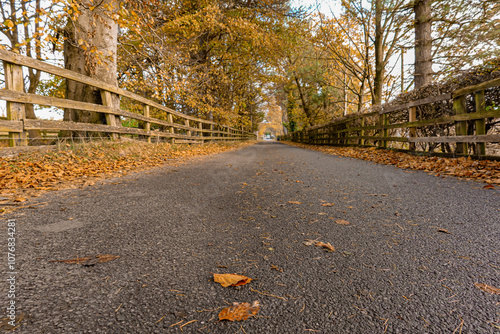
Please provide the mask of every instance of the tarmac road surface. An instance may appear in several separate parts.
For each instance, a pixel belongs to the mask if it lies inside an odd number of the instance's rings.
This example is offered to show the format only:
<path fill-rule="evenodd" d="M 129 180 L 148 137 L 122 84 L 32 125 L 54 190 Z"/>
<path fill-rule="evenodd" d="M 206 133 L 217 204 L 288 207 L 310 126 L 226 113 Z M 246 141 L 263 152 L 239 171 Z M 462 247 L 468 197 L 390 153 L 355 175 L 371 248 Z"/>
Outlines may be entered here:
<path fill-rule="evenodd" d="M 409 333 L 500 333 L 500 296 L 482 291 L 474 283 L 481 283 L 500 288 L 500 191 L 483 189 L 482 183 L 439 177 L 348 158 L 337 157 L 273 142 L 265 142 L 236 151 L 195 159 L 177 167 L 167 166 L 118 178 L 80 189 L 49 193 L 37 199 L 31 207 L 2 218 L 16 220 L 16 314 L 25 316 L 15 333 Z M 217 321 L 220 310 L 235 302 L 256 302 L 261 303 L 257 316 L 241 322 Z M 254 279 L 248 285 L 224 288 L 213 281 L 212 273 L 238 273 Z M 121 257 L 108 262 L 89 261 L 86 266 L 53 261 L 108 254 Z M 7 297 L 9 286 L 2 278 L 0 302 L 4 311 L 10 301 Z M 302 242 L 308 239 L 332 244 L 334 253 Z M 2 256 L 2 277 L 8 277 L 7 256 Z M 7 245 L 6 227 L 0 242 Z"/>

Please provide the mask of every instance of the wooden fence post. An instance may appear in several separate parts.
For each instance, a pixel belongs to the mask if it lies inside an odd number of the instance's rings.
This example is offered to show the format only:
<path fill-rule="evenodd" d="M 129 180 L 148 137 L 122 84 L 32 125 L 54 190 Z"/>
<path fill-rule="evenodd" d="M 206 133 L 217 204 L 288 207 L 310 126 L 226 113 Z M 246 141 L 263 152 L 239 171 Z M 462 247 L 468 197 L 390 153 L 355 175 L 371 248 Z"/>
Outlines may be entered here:
<path fill-rule="evenodd" d="M 409 110 L 409 122 L 416 122 L 417 119 L 416 114 L 417 110 L 416 107 L 410 107 Z M 409 130 L 409 137 L 412 138 L 416 137 L 416 127 L 410 127 Z M 416 143 L 414 142 L 410 142 L 409 145 L 409 150 L 414 151 L 416 150 Z"/>
<path fill-rule="evenodd" d="M 116 107 L 114 102 L 113 99 L 112 93 L 108 91 L 104 90 L 101 89 L 100 91 L 102 102 L 103 105 L 108 107 L 112 109 Z M 117 121 L 119 122 L 119 119 L 117 120 L 117 116 L 110 114 L 106 113 L 105 116 L 107 125 L 115 127 L 117 126 Z M 115 140 L 119 138 L 119 134 L 115 133 L 111 133 L 111 138 L 115 139 Z"/>
<path fill-rule="evenodd" d="M 201 122 L 200 121 L 198 125 L 199 131 L 199 135 L 202 143 L 204 142 L 203 137 L 203 123 Z"/>
<path fill-rule="evenodd" d="M 173 117 L 171 113 L 168 113 L 167 115 L 167 119 L 168 123 L 173 124 Z M 170 128 L 170 132 L 171 134 L 175 134 L 175 129 L 172 125 Z M 170 143 L 173 144 L 175 143 L 175 137 L 172 136 L 170 139 Z"/>
<path fill-rule="evenodd" d="M 24 92 L 24 85 L 22 68 L 23 67 L 5 62 L 3 63 L 5 79 L 5 88 L 8 90 Z M 6 102 L 7 118 L 8 120 L 17 121 L 24 121 L 26 117 L 25 114 L 25 103 Z M 9 132 L 9 147 L 22 146 L 27 146 L 28 142 L 26 130 L 22 132 Z"/>
<path fill-rule="evenodd" d="M 365 116 L 361 116 L 361 120 L 360 125 L 361 129 L 360 133 L 360 137 L 364 137 L 365 135 L 365 129 L 364 131 L 365 123 Z M 360 146 L 364 146 L 365 144 L 365 140 L 364 138 L 360 138 L 358 142 L 358 143 Z"/>
<path fill-rule="evenodd" d="M 485 111 L 485 105 L 484 90 L 475 93 L 475 100 L 476 112 L 480 113 L 484 113 Z M 486 133 L 486 120 L 484 119 L 479 119 L 475 121 L 476 131 L 476 135 L 485 135 Z M 486 144 L 484 143 L 477 143 L 476 150 L 477 148 L 477 154 L 482 156 L 486 155 Z"/>
<path fill-rule="evenodd" d="M 190 123 L 188 119 L 185 119 L 185 126 L 190 127 Z M 190 137 L 191 137 L 192 133 L 190 130 L 187 130 L 187 136 Z"/>
<path fill-rule="evenodd" d="M 466 97 L 467 96 L 463 95 L 453 99 L 453 109 L 456 115 L 466 113 Z M 457 121 L 455 128 L 456 135 L 459 136 L 467 135 L 467 121 Z M 456 154 L 468 154 L 468 147 L 467 143 L 461 142 L 456 142 Z"/>
<path fill-rule="evenodd" d="M 344 132 L 345 134 L 345 140 L 344 144 L 347 145 L 351 144 L 350 143 L 350 138 L 349 140 L 350 134 L 350 129 L 349 131 L 350 126 L 349 122 L 351 121 L 346 121 L 345 124 L 346 132 Z"/>
<path fill-rule="evenodd" d="M 388 137 L 388 129 L 384 126 L 388 125 L 388 119 L 387 114 L 384 113 L 379 116 L 379 122 L 381 129 L 381 137 L 382 137 L 379 144 L 379 147 L 383 148 L 387 148 L 387 140 L 384 138 Z"/>
<path fill-rule="evenodd" d="M 146 130 L 148 134 L 146 135 L 147 137 L 147 142 L 150 143 L 151 143 L 151 138 L 150 134 L 151 128 L 151 123 L 149 122 L 145 122 L 144 126 L 144 130 Z M 150 110 L 149 105 L 143 105 L 143 113 L 145 117 L 150 117 Z"/>

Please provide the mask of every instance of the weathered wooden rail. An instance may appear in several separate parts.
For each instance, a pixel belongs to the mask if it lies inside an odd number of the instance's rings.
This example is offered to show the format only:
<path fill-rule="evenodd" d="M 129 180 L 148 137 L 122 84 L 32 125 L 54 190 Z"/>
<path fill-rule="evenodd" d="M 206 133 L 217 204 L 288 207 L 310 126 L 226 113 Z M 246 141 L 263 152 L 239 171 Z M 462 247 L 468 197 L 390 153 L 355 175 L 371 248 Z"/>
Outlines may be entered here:
<path fill-rule="evenodd" d="M 383 148 L 388 148 L 390 143 L 399 143 L 391 147 L 412 151 L 416 151 L 416 143 L 451 143 L 455 145 L 453 155 L 471 155 L 470 145 L 476 145 L 474 154 L 483 157 L 486 153 L 486 143 L 500 143 L 500 133 L 486 134 L 486 118 L 500 118 L 500 109 L 490 108 L 485 108 L 485 91 L 500 86 L 500 77 L 480 84 L 463 88 L 447 94 L 443 94 L 398 105 L 382 105 L 379 111 L 359 114 L 338 119 L 326 124 L 307 128 L 303 131 L 294 132 L 283 136 L 283 140 L 287 140 L 309 144 L 330 145 L 344 145 L 377 146 Z M 438 104 L 439 103 L 447 103 L 451 106 L 450 115 L 437 118 L 426 119 L 418 116 L 420 107 Z M 417 136 L 417 130 L 438 125 L 450 125 L 450 135 Z M 467 112 L 467 103 L 473 103 L 475 112 Z M 468 126 L 468 121 L 476 121 L 473 127 Z M 389 135 L 389 131 L 393 132 L 393 135 Z M 399 120 L 394 123 L 390 120 Z M 470 133 L 472 127 L 474 134 Z"/>
<path fill-rule="evenodd" d="M 206 141 L 229 141 L 253 139 L 254 135 L 243 130 L 196 117 L 186 115 L 136 94 L 77 73 L 8 51 L 0 50 L 0 58 L 3 62 L 5 81 L 5 89 L 0 89 L 0 100 L 7 100 L 7 120 L 0 120 L 0 132 L 9 132 L 9 146 L 28 146 L 27 130 L 66 131 L 80 131 L 110 134 L 114 138 L 121 134 L 139 136 L 146 139 L 150 142 L 152 138 L 156 140 L 168 140 L 174 143 L 202 143 Z M 103 103 L 102 105 L 34 94 L 24 93 L 23 66 L 31 68 L 69 80 L 77 81 L 96 88 L 100 90 Z M 44 106 L 82 110 L 106 114 L 106 124 L 95 124 L 75 122 L 27 119 L 25 115 L 25 104 L 36 104 Z M 132 112 L 111 106 L 112 94 L 127 98 L 134 102 L 142 105 L 142 114 Z M 143 122 L 142 128 L 122 127 L 120 116 Z M 161 119 L 149 116 L 154 109 L 162 112 L 166 119 Z M 152 130 L 152 125 L 158 129 Z"/>

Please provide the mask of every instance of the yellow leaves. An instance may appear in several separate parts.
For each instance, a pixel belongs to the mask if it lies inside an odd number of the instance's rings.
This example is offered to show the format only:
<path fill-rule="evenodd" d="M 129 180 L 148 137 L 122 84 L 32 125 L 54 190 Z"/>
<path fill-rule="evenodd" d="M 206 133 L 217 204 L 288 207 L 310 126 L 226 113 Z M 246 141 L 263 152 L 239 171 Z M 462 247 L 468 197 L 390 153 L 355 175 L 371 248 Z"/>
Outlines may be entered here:
<path fill-rule="evenodd" d="M 258 313 L 260 306 L 258 301 L 254 301 L 252 304 L 248 303 L 239 303 L 235 302 L 232 306 L 222 309 L 219 315 L 219 321 L 225 320 L 234 321 L 239 321 L 246 320 L 250 317 L 254 316 Z"/>
<path fill-rule="evenodd" d="M 475 286 L 481 290 L 482 290 L 488 293 L 493 294 L 500 295 L 500 289 L 483 283 L 474 283 Z"/>
<path fill-rule="evenodd" d="M 327 207 L 331 207 L 334 206 L 334 203 L 322 203 L 321 206 Z"/>
<path fill-rule="evenodd" d="M 23 202 L 27 201 L 27 199 L 23 197 L 18 197 L 14 199 L 14 202 Z"/>
<path fill-rule="evenodd" d="M 303 204 L 299 201 L 288 201 L 288 203 L 293 204 L 298 204 L 296 205 L 301 204 Z"/>
<path fill-rule="evenodd" d="M 213 275 L 214 277 L 214 281 L 221 284 L 223 287 L 236 286 L 241 286 L 249 283 L 252 279 L 245 276 L 234 274 L 218 274 L 214 273 Z"/>
<path fill-rule="evenodd" d="M 9 20 L 5 20 L 3 24 L 9 28 L 13 28 L 14 26 L 14 25 L 13 21 Z"/>

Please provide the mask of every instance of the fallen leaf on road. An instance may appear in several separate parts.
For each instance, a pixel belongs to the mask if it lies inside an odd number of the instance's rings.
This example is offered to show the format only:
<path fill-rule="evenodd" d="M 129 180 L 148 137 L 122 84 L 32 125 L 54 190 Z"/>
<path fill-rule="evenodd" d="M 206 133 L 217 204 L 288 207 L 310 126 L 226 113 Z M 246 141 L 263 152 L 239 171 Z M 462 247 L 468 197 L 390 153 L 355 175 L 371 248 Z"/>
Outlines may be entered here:
<path fill-rule="evenodd" d="M 342 219 L 338 219 L 340 220 L 335 220 L 335 224 L 336 223 L 340 225 L 348 225 L 351 223 L 347 221 Z"/>
<path fill-rule="evenodd" d="M 316 245 L 314 244 L 319 241 L 316 240 L 306 239 L 303 243 L 304 245 L 309 246 Z"/>
<path fill-rule="evenodd" d="M 277 270 L 275 271 L 283 272 L 283 269 L 280 268 L 275 265 L 273 265 L 272 264 L 271 269 Z"/>
<path fill-rule="evenodd" d="M 489 185 L 486 185 L 482 188 L 487 189 L 495 189 L 495 186 L 491 184 L 487 184 Z"/>
<path fill-rule="evenodd" d="M 325 249 L 330 252 L 334 252 L 335 250 L 334 246 L 333 246 L 329 243 L 319 242 L 319 241 L 315 243 L 315 246 L 324 248 Z"/>
<path fill-rule="evenodd" d="M 116 259 L 120 257 L 120 256 L 113 255 L 109 254 L 100 254 L 102 255 L 91 256 L 80 258 L 76 258 L 64 260 L 53 260 L 49 262 L 61 262 L 69 264 L 78 264 L 90 266 L 88 265 L 94 265 L 98 263 L 103 263 L 111 261 Z"/>
<path fill-rule="evenodd" d="M 233 306 L 227 307 L 221 310 L 219 314 L 219 321 L 225 320 L 234 321 L 239 321 L 246 320 L 250 317 L 255 316 L 258 312 L 260 307 L 258 301 L 254 301 L 252 304 L 248 303 L 236 303 L 238 302 L 233 303 Z"/>
<path fill-rule="evenodd" d="M 316 240 L 307 239 L 302 243 L 307 246 L 311 246 L 313 245 L 319 247 L 325 248 L 327 250 L 331 252 L 335 251 L 335 248 L 330 243 L 326 243 Z"/>
<path fill-rule="evenodd" d="M 475 286 L 480 289 L 486 292 L 491 294 L 495 294 L 500 295 L 500 289 L 483 283 L 474 283 Z"/>
<path fill-rule="evenodd" d="M 321 204 L 321 206 L 328 207 L 334 206 L 334 203 L 325 203 Z"/>
<path fill-rule="evenodd" d="M 245 276 L 234 274 L 218 274 L 214 273 L 214 281 L 221 284 L 223 287 L 236 286 L 241 286 L 246 284 L 250 282 L 252 279 Z"/>
<path fill-rule="evenodd" d="M 437 232 L 438 232 L 449 234 L 453 234 L 445 229 L 438 229 Z"/>
<path fill-rule="evenodd" d="M 27 199 L 22 197 L 18 197 L 14 199 L 14 202 L 23 202 L 27 201 Z"/>
<path fill-rule="evenodd" d="M 288 203 L 293 204 L 303 204 L 299 201 L 288 201 Z"/>

